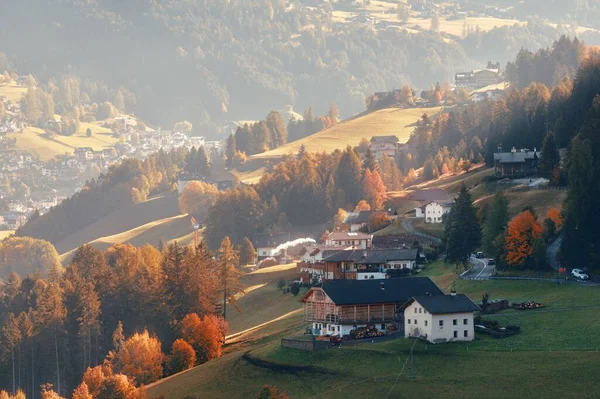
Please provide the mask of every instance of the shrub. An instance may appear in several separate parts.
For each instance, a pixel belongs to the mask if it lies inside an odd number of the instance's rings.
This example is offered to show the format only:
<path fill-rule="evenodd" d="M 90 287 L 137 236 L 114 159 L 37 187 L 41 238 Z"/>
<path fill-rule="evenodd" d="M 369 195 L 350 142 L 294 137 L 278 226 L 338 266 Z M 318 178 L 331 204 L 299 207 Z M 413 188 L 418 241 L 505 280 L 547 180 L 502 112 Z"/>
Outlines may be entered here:
<path fill-rule="evenodd" d="M 299 284 L 295 283 L 291 285 L 290 289 L 291 293 L 295 296 L 299 294 L 300 288 Z"/>
<path fill-rule="evenodd" d="M 257 265 L 259 269 L 263 268 L 270 267 L 278 265 L 277 259 L 270 257 L 260 261 Z"/>
<path fill-rule="evenodd" d="M 196 361 L 196 354 L 194 349 L 189 343 L 182 339 L 178 339 L 173 343 L 169 359 L 169 371 L 172 373 L 176 373 L 191 368 L 195 365 Z"/>

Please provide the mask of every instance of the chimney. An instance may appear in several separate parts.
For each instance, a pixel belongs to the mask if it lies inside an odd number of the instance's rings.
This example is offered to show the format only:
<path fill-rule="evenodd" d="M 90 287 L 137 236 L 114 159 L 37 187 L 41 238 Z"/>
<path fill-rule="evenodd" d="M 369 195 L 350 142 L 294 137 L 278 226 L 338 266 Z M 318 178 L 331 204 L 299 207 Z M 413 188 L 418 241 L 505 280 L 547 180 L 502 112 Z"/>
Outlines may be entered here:
<path fill-rule="evenodd" d="M 380 282 L 380 288 L 383 292 L 385 290 L 385 286 L 384 282 Z"/>
<path fill-rule="evenodd" d="M 500 146 L 498 146 L 497 151 L 498 149 L 498 153 L 502 153 L 502 147 Z"/>
<path fill-rule="evenodd" d="M 533 152 L 536 153 L 537 151 L 536 147 L 535 146 Z"/>
<path fill-rule="evenodd" d="M 515 147 L 513 146 L 511 150 L 511 153 L 516 153 L 517 151 Z"/>
<path fill-rule="evenodd" d="M 363 254 L 363 258 L 366 258 L 368 254 L 368 252 L 367 251 L 363 251 L 362 256 Z"/>
<path fill-rule="evenodd" d="M 456 297 L 456 290 L 452 289 L 450 294 L 452 297 Z"/>

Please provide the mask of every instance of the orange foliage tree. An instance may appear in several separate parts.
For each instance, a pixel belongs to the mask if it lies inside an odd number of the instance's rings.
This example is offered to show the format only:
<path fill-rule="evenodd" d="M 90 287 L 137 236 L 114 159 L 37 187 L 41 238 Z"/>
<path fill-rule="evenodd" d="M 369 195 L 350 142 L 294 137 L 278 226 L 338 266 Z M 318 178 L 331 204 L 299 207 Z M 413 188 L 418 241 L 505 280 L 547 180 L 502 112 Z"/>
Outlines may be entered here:
<path fill-rule="evenodd" d="M 136 388 L 133 379 L 123 374 L 113 374 L 110 363 L 106 361 L 103 365 L 92 368 L 88 368 L 84 374 L 82 383 L 73 391 L 73 399 L 146 399 L 144 387 Z"/>
<path fill-rule="evenodd" d="M 173 343 L 169 359 L 169 367 L 171 373 L 176 373 L 181 371 L 186 370 L 194 366 L 196 362 L 196 353 L 192 346 L 183 339 L 178 339 Z"/>
<path fill-rule="evenodd" d="M 525 211 L 514 217 L 509 223 L 505 239 L 506 255 L 506 260 L 508 264 L 515 266 L 523 266 L 533 252 L 535 239 L 541 235 L 543 230 L 542 226 L 538 223 L 530 211 Z"/>
<path fill-rule="evenodd" d="M 546 216 L 555 223 L 557 229 L 561 228 L 563 224 L 563 219 L 561 215 L 559 210 L 556 208 L 550 208 L 548 211 Z"/>
<path fill-rule="evenodd" d="M 367 211 L 371 210 L 371 206 L 370 205 L 367 201 L 363 199 L 364 200 L 360 200 L 355 207 L 354 212 Z"/>
<path fill-rule="evenodd" d="M 146 329 L 141 333 L 135 333 L 128 339 L 124 341 L 117 352 L 111 354 L 111 364 L 117 372 L 133 377 L 138 384 L 147 384 L 155 381 L 162 377 L 163 373 L 163 363 L 165 356 L 161 350 L 161 344 L 156 336 L 151 336 Z"/>
<path fill-rule="evenodd" d="M 369 169 L 365 170 L 364 178 L 363 191 L 366 198 L 374 209 L 381 209 L 385 200 L 387 199 L 387 191 L 385 186 L 378 172 L 376 171 L 372 171 Z"/>
<path fill-rule="evenodd" d="M 225 321 L 218 317 L 210 315 L 205 316 L 202 320 L 197 314 L 193 313 L 185 316 L 181 323 L 181 334 L 184 340 L 188 342 L 196 351 L 197 358 L 199 363 L 203 363 L 207 361 L 221 356 L 221 351 L 227 329 L 227 325 Z"/>

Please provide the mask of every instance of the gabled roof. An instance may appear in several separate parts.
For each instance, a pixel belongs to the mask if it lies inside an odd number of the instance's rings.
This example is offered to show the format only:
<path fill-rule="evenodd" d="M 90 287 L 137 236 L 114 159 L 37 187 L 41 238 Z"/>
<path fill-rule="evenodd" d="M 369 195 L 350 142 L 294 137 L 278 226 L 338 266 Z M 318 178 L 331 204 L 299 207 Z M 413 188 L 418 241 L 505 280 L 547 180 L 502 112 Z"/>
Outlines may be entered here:
<path fill-rule="evenodd" d="M 418 249 L 381 249 L 379 250 L 349 250 L 339 251 L 323 259 L 324 262 L 352 262 L 358 264 L 383 264 L 389 261 L 412 260 L 416 260 L 418 255 Z"/>
<path fill-rule="evenodd" d="M 390 143 L 394 144 L 398 143 L 399 140 L 397 136 L 394 136 L 391 135 L 387 136 L 373 136 L 370 140 L 371 143 Z"/>
<path fill-rule="evenodd" d="M 428 313 L 435 314 L 462 313 L 468 312 L 479 311 L 480 309 L 470 298 L 463 294 L 456 294 L 456 295 L 416 296 L 404 305 L 405 307 L 416 301 L 426 309 Z"/>
<path fill-rule="evenodd" d="M 361 240 L 370 239 L 373 237 L 369 234 L 367 234 L 360 232 L 333 232 L 329 234 L 328 239 L 331 240 L 337 240 L 335 241 L 344 240 Z"/>
<path fill-rule="evenodd" d="M 494 160 L 503 163 L 523 163 L 527 160 L 536 159 L 534 158 L 539 158 L 539 152 L 535 151 L 524 151 L 520 150 L 522 151 L 510 152 L 494 153 Z"/>
<path fill-rule="evenodd" d="M 376 211 L 371 210 L 367 211 L 361 211 L 357 213 L 359 214 L 353 213 L 349 214 L 344 223 L 347 224 L 357 224 L 368 223 L 370 218 L 374 215 L 384 214 L 385 215 L 392 216 L 392 213 L 387 211 Z"/>
<path fill-rule="evenodd" d="M 441 189 L 418 189 L 411 194 L 411 198 L 416 201 L 422 201 L 427 202 L 447 200 L 452 200 L 448 194 L 445 190 Z"/>
<path fill-rule="evenodd" d="M 404 278 L 380 280 L 326 280 L 320 286 L 336 305 L 370 304 L 393 303 L 402 303 L 407 301 L 416 296 L 423 296 L 429 294 L 436 296 L 444 295 L 443 293 L 430 278 L 425 277 Z M 302 297 L 301 301 L 305 301 L 312 289 Z"/>

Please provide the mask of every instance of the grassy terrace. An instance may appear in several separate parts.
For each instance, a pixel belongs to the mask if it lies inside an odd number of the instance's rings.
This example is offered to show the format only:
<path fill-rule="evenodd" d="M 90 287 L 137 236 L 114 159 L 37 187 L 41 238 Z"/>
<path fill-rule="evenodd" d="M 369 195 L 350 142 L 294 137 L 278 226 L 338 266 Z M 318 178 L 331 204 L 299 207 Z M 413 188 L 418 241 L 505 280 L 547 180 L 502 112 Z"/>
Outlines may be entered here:
<path fill-rule="evenodd" d="M 454 266 L 438 261 L 425 268 L 421 275 L 430 276 L 444 289 L 454 288 L 469 295 L 477 302 L 486 290 L 492 299 L 503 298 L 511 301 L 534 300 L 547 304 L 545 309 L 526 311 L 508 310 L 488 316 L 506 325 L 513 324 L 521 326 L 522 332 L 516 336 L 499 340 L 478 334 L 474 342 L 437 345 L 402 338 L 376 343 L 346 343 L 342 347 L 314 354 L 279 347 L 279 339 L 284 336 L 298 335 L 304 330 L 301 315 L 287 318 L 232 343 L 224 357 L 150 387 L 149 398 L 168 393 L 168 397 L 179 398 L 189 395 L 204 397 L 251 397 L 265 384 L 272 384 L 285 391 L 293 398 L 329 397 L 334 398 L 409 397 L 482 398 L 500 398 L 513 397 L 546 398 L 552 395 L 567 397 L 593 397 L 600 387 L 600 382 L 592 370 L 599 364 L 600 336 L 600 292 L 598 287 L 519 281 L 457 281 Z M 408 354 L 414 343 L 415 379 L 410 378 Z"/>

